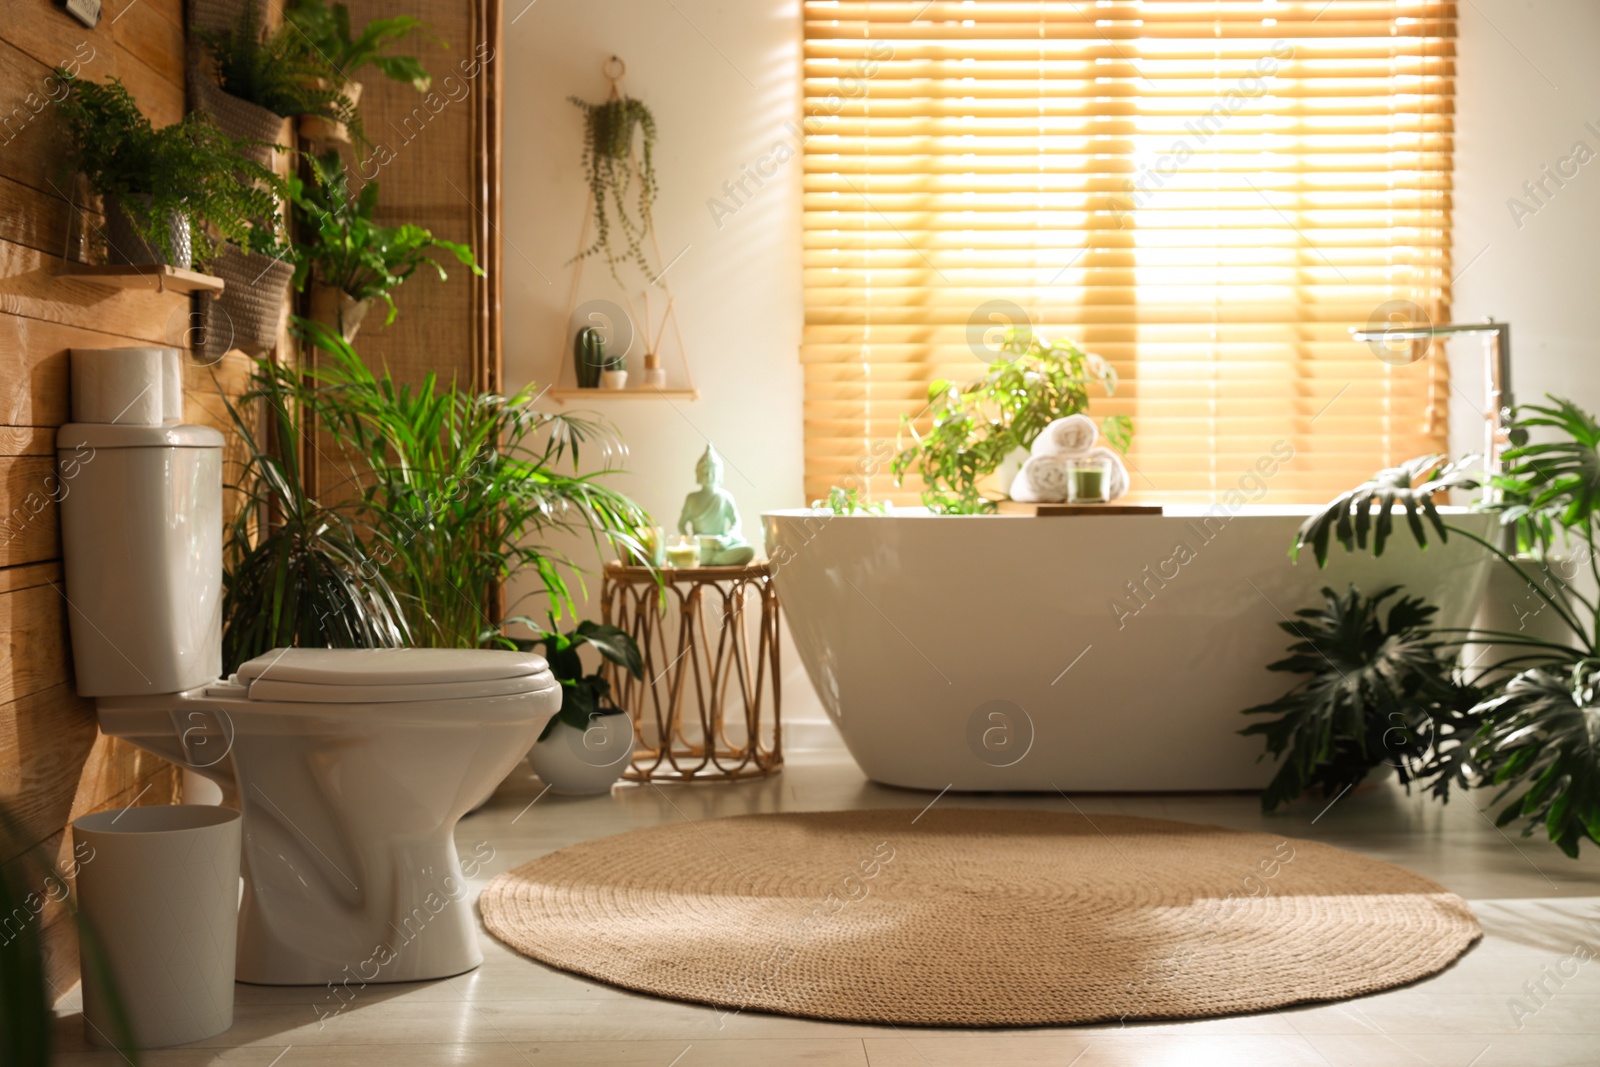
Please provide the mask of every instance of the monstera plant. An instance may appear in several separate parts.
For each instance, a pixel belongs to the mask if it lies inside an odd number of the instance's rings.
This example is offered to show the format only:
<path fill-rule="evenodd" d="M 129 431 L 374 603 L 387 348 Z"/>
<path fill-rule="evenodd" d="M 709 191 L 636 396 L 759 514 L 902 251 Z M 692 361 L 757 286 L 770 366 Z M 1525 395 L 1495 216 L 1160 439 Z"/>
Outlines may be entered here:
<path fill-rule="evenodd" d="M 1556 577 L 1550 560 L 1569 553 L 1600 587 L 1600 421 L 1568 400 L 1547 396 L 1547 403 L 1519 407 L 1503 473 L 1489 476 L 1430 455 L 1384 471 L 1307 520 L 1297 534 L 1293 555 L 1310 546 L 1320 567 L 1327 562 L 1331 542 L 1380 555 L 1394 532 L 1396 510 L 1404 514 L 1404 528 L 1420 547 L 1456 536 L 1474 543 L 1513 573 L 1558 621 L 1561 635 L 1477 630 L 1438 631 L 1449 644 L 1482 643 L 1510 650 L 1462 683 L 1482 688 L 1481 698 L 1462 715 L 1471 736 L 1435 754 L 1421 776 L 1449 774 L 1478 786 L 1497 786 L 1498 826 L 1521 822 L 1525 836 L 1542 829 L 1566 854 L 1576 857 L 1583 838 L 1600 844 L 1600 607 L 1573 582 Z M 1485 489 L 1477 508 L 1498 515 L 1506 535 L 1502 544 L 1446 520 L 1432 503 L 1436 492 L 1449 489 Z"/>

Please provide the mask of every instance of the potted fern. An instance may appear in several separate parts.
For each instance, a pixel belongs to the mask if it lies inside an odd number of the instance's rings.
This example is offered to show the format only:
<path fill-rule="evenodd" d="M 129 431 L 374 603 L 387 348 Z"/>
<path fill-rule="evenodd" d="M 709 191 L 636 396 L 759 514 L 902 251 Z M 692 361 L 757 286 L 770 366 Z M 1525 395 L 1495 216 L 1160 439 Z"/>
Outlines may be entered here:
<path fill-rule="evenodd" d="M 257 161 L 269 164 L 271 149 L 281 134 L 284 118 L 302 115 L 345 125 L 357 140 L 364 140 L 360 117 L 351 99 L 337 86 L 338 74 L 330 62 L 309 46 L 298 28 L 289 23 L 270 31 L 260 29 L 257 0 L 246 0 L 233 25 L 225 31 L 199 30 L 194 34 L 212 60 L 214 78 L 198 72 L 191 80 L 198 108 L 212 114 L 223 130 L 240 139 L 269 146 L 254 153 Z"/>
<path fill-rule="evenodd" d="M 311 290 L 310 317 L 331 327 L 347 342 L 352 339 L 374 301 L 381 299 L 389 306 L 384 325 L 392 323 L 398 312 L 391 293 L 425 264 L 433 268 L 442 281 L 448 277 L 445 268 L 431 252 L 446 252 L 478 276 L 484 275 L 468 246 L 438 238 L 425 228 L 410 223 L 388 228 L 375 221 L 380 183 L 369 180 L 354 197 L 350 194 L 347 170 L 337 151 L 331 150 L 323 156 L 307 156 L 311 176 L 309 181 L 291 177 L 289 187 L 300 240 L 293 282 L 299 291 Z"/>
<path fill-rule="evenodd" d="M 360 101 L 363 85 L 352 76 L 369 65 L 389 79 L 410 84 L 419 92 L 426 92 L 432 80 L 415 56 L 392 54 L 392 47 L 404 39 L 427 30 L 427 23 L 413 16 L 405 15 L 370 20 L 358 33 L 353 33 L 348 6 L 343 3 L 326 4 L 321 0 L 292 0 L 285 9 L 286 20 L 301 33 L 305 44 L 328 62 L 335 72 L 333 81 L 324 80 L 321 86 L 339 89 L 354 108 Z M 348 143 L 351 137 L 344 123 L 307 115 L 299 126 L 301 135 L 313 141 Z"/>
<path fill-rule="evenodd" d="M 102 84 L 79 80 L 60 67 L 55 73 L 69 89 L 59 106 L 70 140 L 69 167 L 84 174 L 91 189 L 102 197 L 106 220 L 107 252 L 111 262 L 144 265 L 165 264 L 186 269 L 209 252 L 207 221 L 225 240 L 246 240 L 250 229 L 248 220 L 276 210 L 277 177 L 261 164 L 241 160 L 238 153 L 249 147 L 226 136 L 203 114 L 191 113 L 178 123 L 156 130 L 118 78 Z"/>

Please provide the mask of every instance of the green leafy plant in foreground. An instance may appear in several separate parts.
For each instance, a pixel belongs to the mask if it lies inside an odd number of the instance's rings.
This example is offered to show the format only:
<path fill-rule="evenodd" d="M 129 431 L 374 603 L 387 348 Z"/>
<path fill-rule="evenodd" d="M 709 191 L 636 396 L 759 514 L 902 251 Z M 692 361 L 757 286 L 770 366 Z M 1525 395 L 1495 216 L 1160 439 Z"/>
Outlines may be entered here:
<path fill-rule="evenodd" d="M 295 287 L 303 291 L 310 278 L 342 291 L 357 301 L 380 297 L 388 306 L 385 324 L 392 323 L 398 312 L 391 293 L 425 264 L 432 267 L 442 281 L 448 277 L 444 265 L 428 253 L 443 250 L 478 276 L 484 275 L 468 246 L 435 237 L 428 229 L 409 223 L 390 228 L 375 222 L 379 193 L 377 181 L 366 182 L 356 196 L 350 194 L 347 169 L 336 150 L 321 157 L 309 156 L 312 181 L 290 178 L 289 192 L 302 238 L 296 249 Z"/>
<path fill-rule="evenodd" d="M 1416 597 L 1400 597 L 1383 616 L 1382 605 L 1400 590 L 1390 586 L 1368 598 L 1352 586 L 1344 595 L 1325 587 L 1323 607 L 1296 611 L 1296 619 L 1278 625 L 1295 639 L 1286 658 L 1269 665 L 1268 670 L 1306 675 L 1290 692 L 1270 703 L 1247 709 L 1246 714 L 1279 716 L 1239 731 L 1265 737 L 1267 753 L 1282 760 L 1276 775 L 1261 797 L 1263 808 L 1269 811 L 1315 787 L 1330 797 L 1363 780 L 1372 770 L 1388 763 L 1396 767 L 1403 784 L 1417 778 L 1434 778 L 1447 787 L 1461 772 L 1455 759 L 1463 731 L 1471 733 L 1463 716 L 1481 694 L 1454 680 L 1454 644 L 1441 640 L 1428 628 L 1437 609 Z"/>
<path fill-rule="evenodd" d="M 1109 364 L 1068 341 L 1049 342 L 1029 329 L 1008 328 L 1000 348 L 1013 358 L 997 363 L 985 376 L 961 385 L 938 379 L 928 389 L 929 428 L 919 433 L 916 417 L 902 417 L 902 439 L 908 434 L 912 440 L 890 462 L 897 486 L 913 470 L 923 481 L 922 501 L 933 511 L 948 514 L 980 514 L 996 511 L 996 500 L 984 496 L 978 486 L 1015 450 L 1028 447 L 1051 422 L 1088 409 L 1090 385 L 1100 385 L 1109 396 L 1116 388 L 1116 374 Z M 1100 427 L 1112 446 L 1125 453 L 1132 437 L 1131 419 L 1120 415 L 1104 419 Z"/>
<path fill-rule="evenodd" d="M 1291 555 L 1311 544 L 1320 567 L 1326 563 L 1330 539 L 1337 539 L 1348 550 L 1371 548 L 1374 555 L 1382 554 L 1396 506 L 1404 511 L 1413 541 L 1426 549 L 1430 528 L 1441 542 L 1456 535 L 1472 542 L 1509 570 L 1560 624 L 1561 634 L 1550 638 L 1535 633 L 1468 629 L 1441 631 L 1452 644 L 1477 643 L 1502 649 L 1499 660 L 1476 669 L 1481 698 L 1462 716 L 1471 738 L 1454 745 L 1450 772 L 1463 784 L 1501 786 L 1494 802 L 1506 802 L 1497 819 L 1502 826 L 1521 820 L 1524 837 L 1541 829 L 1569 855 L 1576 856 L 1583 837 L 1600 844 L 1600 708 L 1594 679 L 1600 675 L 1600 606 L 1572 582 L 1556 579 L 1552 553 L 1570 551 L 1600 586 L 1600 422 L 1568 400 L 1547 396 L 1547 403 L 1519 406 L 1502 474 L 1474 475 L 1433 455 L 1388 469 L 1311 517 L 1300 527 Z M 1508 535 L 1504 545 L 1444 519 L 1429 498 L 1442 488 L 1487 488 L 1476 508 L 1498 515 Z M 1535 431 L 1544 439 L 1529 443 Z"/>
<path fill-rule="evenodd" d="M 525 651 L 537 651 L 546 659 L 553 675 L 564 687 L 561 709 L 547 724 L 539 737 L 541 741 L 549 737 L 559 720 L 580 731 L 588 731 L 594 717 L 624 713 L 610 700 L 610 683 L 599 673 L 585 673 L 579 649 L 586 644 L 596 649 L 605 660 L 625 670 L 636 679 L 643 679 L 643 662 L 640 650 L 633 638 L 616 626 L 584 620 L 573 630 L 564 633 L 557 631 L 553 619 L 547 631 L 525 615 L 506 620 L 505 625 L 522 624 L 541 636 L 531 639 L 507 637 L 501 630 L 487 630 L 481 639 L 487 644 L 496 644 Z"/>

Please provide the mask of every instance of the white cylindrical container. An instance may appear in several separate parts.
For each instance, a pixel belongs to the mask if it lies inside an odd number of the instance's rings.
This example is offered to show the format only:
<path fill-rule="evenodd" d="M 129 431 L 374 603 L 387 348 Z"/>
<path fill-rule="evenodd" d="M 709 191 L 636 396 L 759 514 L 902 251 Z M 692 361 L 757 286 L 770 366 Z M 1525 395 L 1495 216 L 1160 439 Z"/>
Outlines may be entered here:
<path fill-rule="evenodd" d="M 73 349 L 70 356 L 71 420 L 77 423 L 160 426 L 169 403 L 166 386 L 169 353 L 175 353 L 175 349 L 154 346 L 116 349 Z"/>
<path fill-rule="evenodd" d="M 240 813 L 234 809 L 192 805 L 117 808 L 74 820 L 74 838 L 88 858 L 80 861 L 77 876 L 80 912 L 99 944 L 138 1048 L 156 1048 L 196 1041 L 228 1030 L 232 1024 L 240 864 Z M 87 1040 L 96 1045 L 110 1044 L 118 1032 L 91 959 L 80 949 Z"/>
<path fill-rule="evenodd" d="M 531 746 L 528 757 L 531 767 L 552 791 L 559 795 L 591 795 L 607 793 L 628 767 L 632 755 L 634 736 L 632 719 L 626 712 L 593 716 L 588 730 L 580 730 L 562 721 L 555 722 L 549 737 Z"/>

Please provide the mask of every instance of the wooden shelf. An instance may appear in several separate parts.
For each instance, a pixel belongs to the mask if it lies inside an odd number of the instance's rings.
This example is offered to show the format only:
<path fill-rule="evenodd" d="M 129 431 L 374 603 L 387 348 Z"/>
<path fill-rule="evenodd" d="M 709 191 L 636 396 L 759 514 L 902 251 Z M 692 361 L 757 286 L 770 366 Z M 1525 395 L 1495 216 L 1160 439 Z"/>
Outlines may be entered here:
<path fill-rule="evenodd" d="M 225 286 L 223 279 L 191 270 L 162 265 L 95 265 L 67 262 L 60 274 L 105 287 L 125 289 L 144 289 L 185 293 L 200 292 L 221 292 Z"/>
<path fill-rule="evenodd" d="M 597 388 L 590 389 L 574 388 L 550 389 L 546 395 L 563 403 L 572 400 L 651 399 L 682 400 L 698 400 L 700 395 L 698 389 L 658 389 L 645 387 L 616 390 Z"/>

